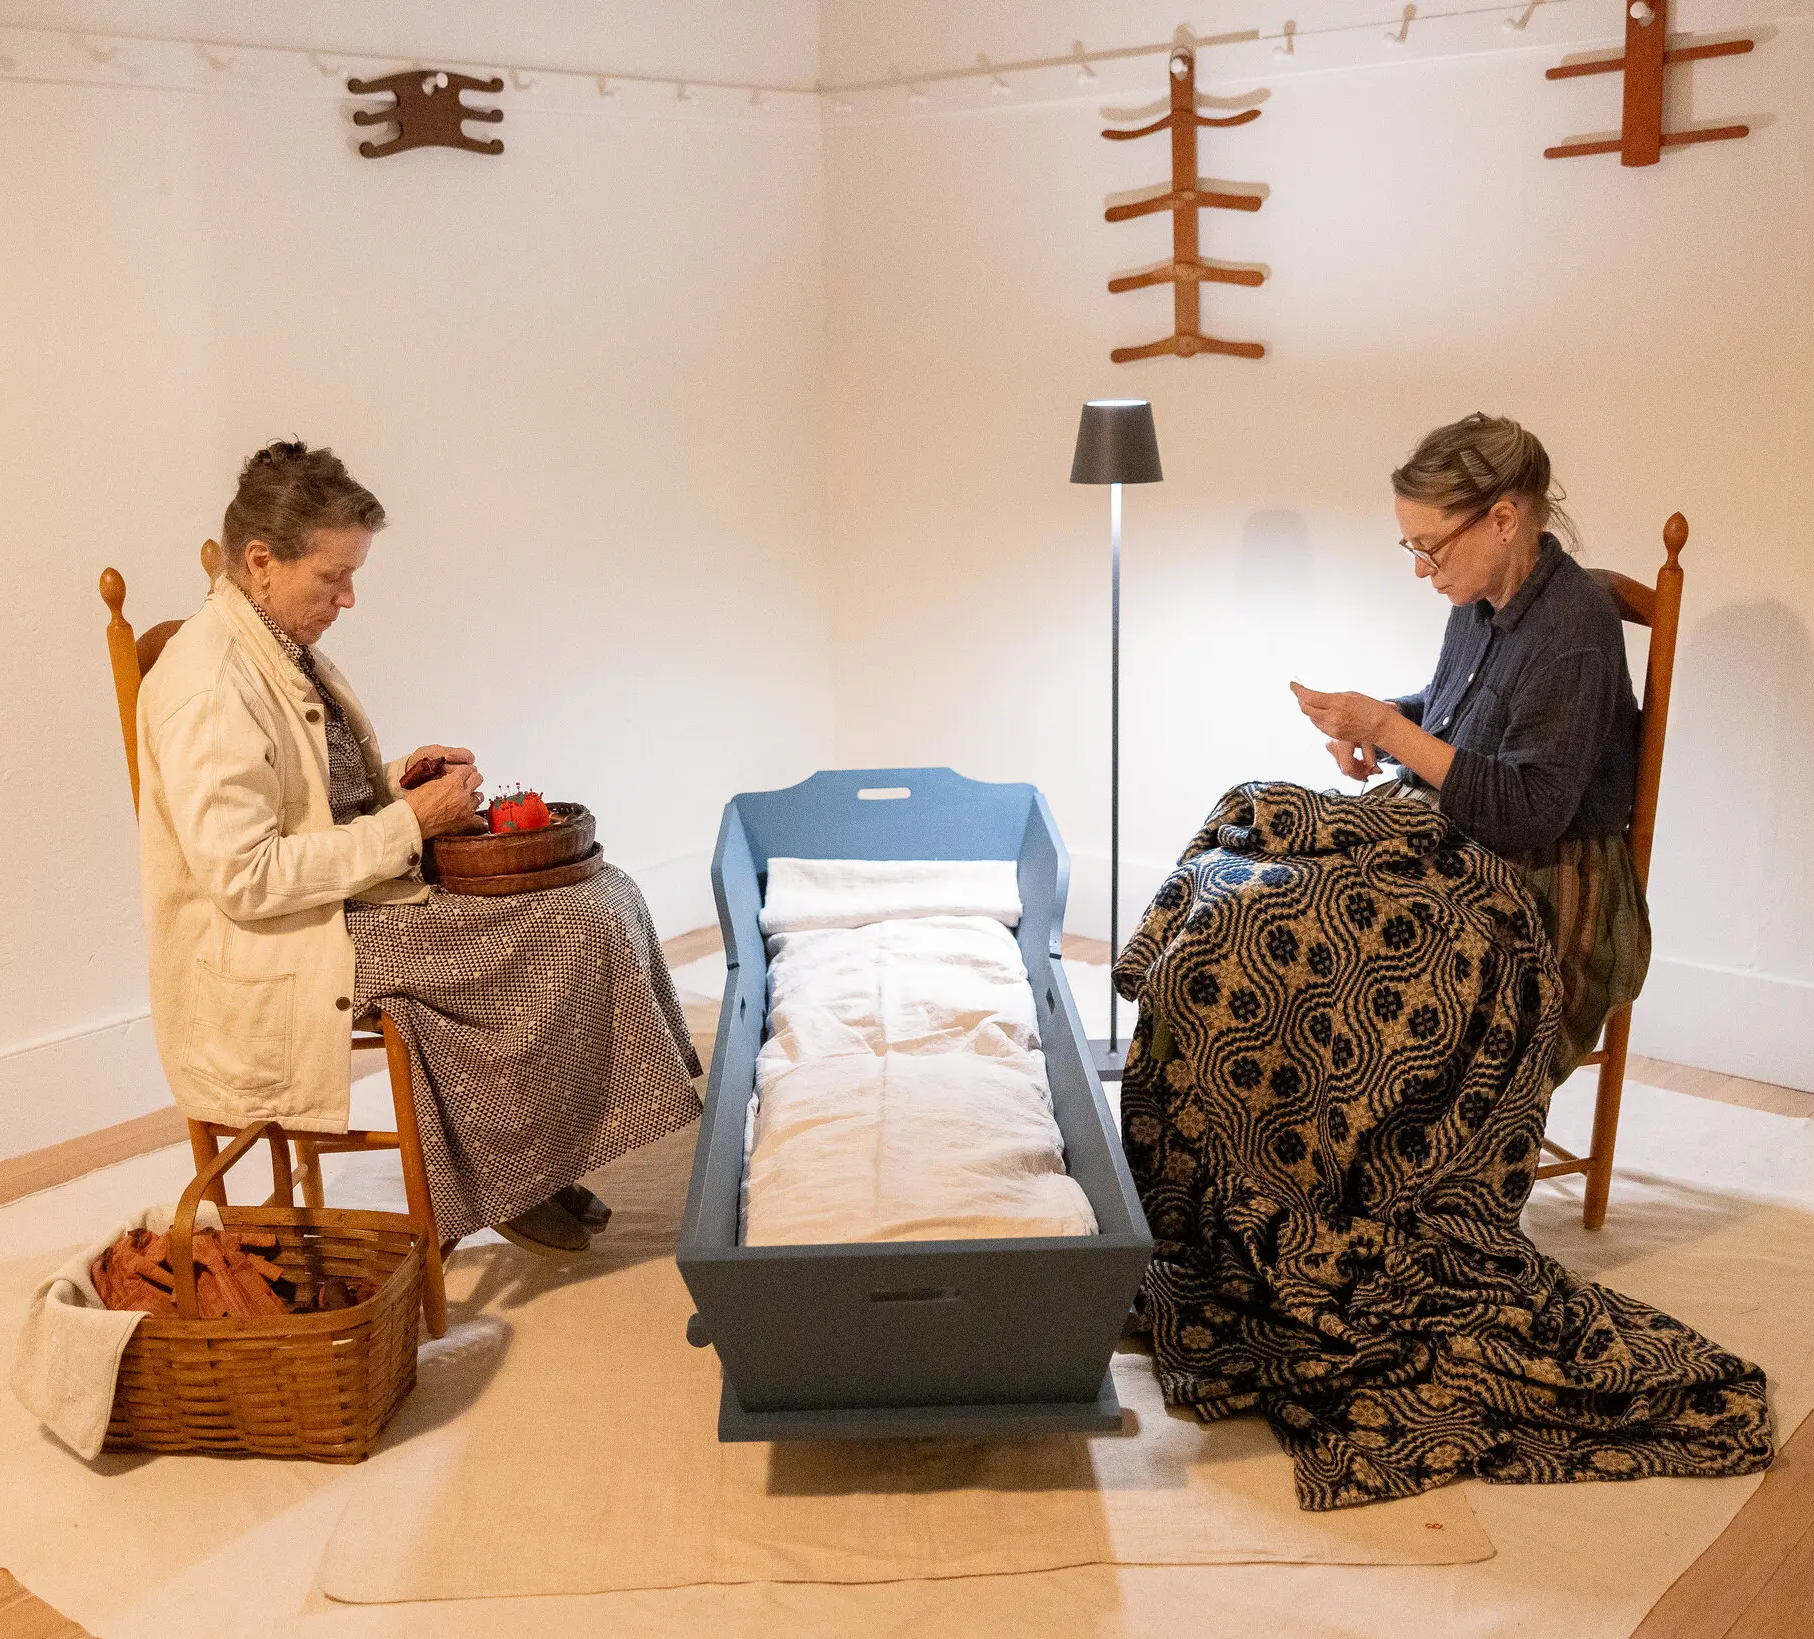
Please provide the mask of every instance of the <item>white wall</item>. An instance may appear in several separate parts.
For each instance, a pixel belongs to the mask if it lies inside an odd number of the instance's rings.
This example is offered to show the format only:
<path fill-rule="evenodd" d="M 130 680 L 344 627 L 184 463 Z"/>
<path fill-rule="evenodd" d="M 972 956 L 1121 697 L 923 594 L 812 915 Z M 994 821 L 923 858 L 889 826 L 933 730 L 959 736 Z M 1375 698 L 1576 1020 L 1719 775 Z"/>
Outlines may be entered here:
<path fill-rule="evenodd" d="M 1403 693 L 1427 679 L 1448 607 L 1414 581 L 1395 541 L 1387 474 L 1426 428 L 1477 408 L 1515 415 L 1545 438 L 1596 563 L 1652 577 L 1665 516 L 1680 508 L 1694 527 L 1653 883 L 1657 960 L 1636 1027 L 1640 1051 L 1814 1088 L 1814 940 L 1806 829 L 1814 804 L 1814 564 L 1801 503 L 1814 424 L 1813 23 L 1806 3 L 1682 4 L 1675 25 L 1690 32 L 1766 23 L 1755 54 L 1671 71 L 1671 125 L 1752 119 L 1751 138 L 1679 150 L 1641 172 L 1606 158 L 1545 161 L 1544 146 L 1617 125 L 1617 79 L 1544 80 L 1544 68 L 1595 44 L 1618 13 L 1569 1 L 1541 6 L 1520 35 L 1499 14 L 1415 23 L 1406 47 L 1388 48 L 1377 25 L 1318 35 L 1359 10 L 1330 1 L 1216 19 L 1275 32 L 1288 15 L 1301 31 L 1290 58 L 1263 41 L 1202 51 L 1198 85 L 1219 94 L 1265 93 L 1254 125 L 1204 135 L 1204 174 L 1270 189 L 1259 213 L 1203 212 L 1205 254 L 1271 269 L 1262 288 L 1208 287 L 1203 306 L 1211 333 L 1268 344 L 1264 362 L 1203 358 L 1111 366 L 1109 349 L 1170 333 L 1169 291 L 1107 295 L 1110 275 L 1169 257 L 1169 217 L 1105 225 L 1105 198 L 1168 178 L 1166 140 L 1106 143 L 1099 109 L 1164 98 L 1164 57 L 1107 65 L 1087 91 L 1070 68 L 1013 76 L 1007 98 L 974 81 L 855 95 L 828 127 L 832 514 L 838 593 L 838 759 L 848 764 L 947 762 L 974 776 L 1034 779 L 1051 797 L 1078 864 L 1073 926 L 1106 932 L 1107 497 L 1066 483 L 1079 402 L 1095 395 L 1151 397 L 1168 479 L 1128 494 L 1124 594 L 1123 846 L 1129 917 L 1223 788 L 1254 776 L 1335 782 L 1285 683 Z M 1053 54 L 1170 39 L 1176 15 L 1147 0 L 969 8 L 946 0 L 827 0 L 823 51 L 834 82 Z"/>
<path fill-rule="evenodd" d="M 62 35 L 1 28 L 0 127 L 0 605 L 6 610 L 0 674 L 0 1156 L 26 1151 L 168 1102 L 149 1039 L 134 831 L 95 585 L 104 564 L 123 570 L 139 625 L 193 610 L 204 591 L 195 552 L 218 525 L 243 455 L 274 435 L 331 443 L 391 513 L 358 588 L 360 601 L 323 644 L 354 679 L 392 753 L 433 738 L 472 744 L 493 783 L 524 782 L 593 806 L 607 853 L 641 879 L 665 935 L 712 920 L 706 862 L 726 793 L 792 781 L 830 760 L 829 619 L 818 423 L 823 378 L 822 153 L 816 100 L 628 88 L 606 100 L 588 79 L 503 95 L 502 157 L 428 151 L 374 162 L 357 156 L 348 96 L 301 59 L 243 53 L 229 72 L 141 44 L 103 68 Z M 306 46 L 453 56 L 509 46 L 508 61 L 813 80 L 817 7 L 722 4 L 684 8 L 575 7 L 15 6 L 5 21 L 264 39 Z"/>
<path fill-rule="evenodd" d="M 1400 49 L 1344 0 L 1264 5 L 1215 25 L 1268 36 L 1204 51 L 1207 89 L 1265 98 L 1254 126 L 1207 136 L 1205 173 L 1270 188 L 1259 214 L 1205 213 L 1207 253 L 1270 267 L 1267 285 L 1207 294 L 1211 328 L 1268 343 L 1269 359 L 1109 365 L 1107 351 L 1169 330 L 1165 292 L 1108 297 L 1107 277 L 1167 254 L 1166 219 L 1105 226 L 1105 196 L 1164 178 L 1164 142 L 1104 143 L 1098 109 L 1162 96 L 1163 57 L 1013 75 L 1007 98 L 975 79 L 819 98 L 622 83 L 601 98 L 590 74 L 661 74 L 781 87 L 832 84 L 1168 39 L 1179 18 L 1155 0 L 883 0 L 414 4 L 15 0 L 0 17 L 0 691 L 0 1157 L 122 1119 L 165 1101 L 148 1038 L 132 829 L 93 580 L 116 563 L 141 622 L 194 606 L 198 541 L 215 530 L 240 457 L 278 433 L 332 442 L 392 511 L 353 612 L 327 644 L 357 680 L 389 746 L 466 738 L 494 780 L 536 782 L 594 805 L 608 849 L 642 879 L 666 933 L 711 919 L 704 863 L 723 796 L 837 763 L 934 762 L 1045 787 L 1078 857 L 1074 926 L 1106 930 L 1106 497 L 1064 483 L 1079 401 L 1108 392 L 1154 398 L 1169 479 L 1127 496 L 1125 822 L 1129 914 L 1225 785 L 1254 776 L 1329 778 L 1284 681 L 1400 691 L 1427 675 L 1444 612 L 1398 561 L 1384 475 L 1425 427 L 1476 406 L 1515 413 L 1546 437 L 1598 562 L 1649 575 L 1663 516 L 1679 506 L 1696 527 L 1653 892 L 1659 956 L 1637 1029 L 1647 1051 L 1807 1086 L 1814 950 L 1804 821 L 1814 794 L 1814 564 L 1794 505 L 1813 432 L 1812 0 L 1684 0 L 1675 25 L 1690 32 L 1763 24 L 1757 53 L 1672 73 L 1671 123 L 1752 119 L 1751 139 L 1673 153 L 1654 170 L 1539 158 L 1544 145 L 1615 123 L 1616 81 L 1541 76 L 1612 24 L 1599 0 L 1545 0 L 1519 34 L 1498 14 L 1420 18 Z M 500 95 L 506 155 L 358 159 L 343 75 L 465 57 L 533 71 Z M 222 67 L 135 35 L 233 40 Z"/>

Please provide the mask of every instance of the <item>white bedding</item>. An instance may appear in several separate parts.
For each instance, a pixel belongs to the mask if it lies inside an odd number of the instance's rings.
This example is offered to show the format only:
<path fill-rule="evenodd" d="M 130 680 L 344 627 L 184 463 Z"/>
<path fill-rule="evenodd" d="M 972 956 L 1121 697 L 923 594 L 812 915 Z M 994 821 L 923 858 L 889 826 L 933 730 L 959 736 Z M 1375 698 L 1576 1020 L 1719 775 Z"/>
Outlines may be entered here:
<path fill-rule="evenodd" d="M 1040 1046 L 1033 999 L 1017 943 L 1000 922 L 984 917 L 941 916 L 777 935 L 769 940 L 768 1029 L 762 1059 L 794 1062 L 839 1053 L 924 1053 L 969 1052 L 996 1055 Z"/>
<path fill-rule="evenodd" d="M 881 860 L 770 858 L 760 926 L 764 936 L 827 928 L 849 928 L 885 920 L 953 915 L 989 917 L 1009 927 L 1017 926 L 1022 912 L 1015 860 L 953 861 L 885 861 Z"/>
<path fill-rule="evenodd" d="M 890 1240 L 1093 1234 L 1097 1226 L 1086 1194 L 1064 1170 L 1062 1137 L 1053 1117 L 1033 998 L 1017 943 L 999 919 L 977 916 L 932 916 L 781 934 L 769 939 L 769 1036 L 758 1055 L 757 1088 L 746 1135 L 743 1238 L 746 1244 L 814 1244 Z"/>
<path fill-rule="evenodd" d="M 995 1058 L 965 1053 L 890 1053 L 844 1055 L 787 1065 L 767 1082 L 746 1175 L 748 1180 L 747 1244 L 787 1244 L 1093 1234 L 1097 1228 L 1088 1200 L 1064 1169 L 1062 1141 L 1051 1113 L 1040 1053 Z"/>

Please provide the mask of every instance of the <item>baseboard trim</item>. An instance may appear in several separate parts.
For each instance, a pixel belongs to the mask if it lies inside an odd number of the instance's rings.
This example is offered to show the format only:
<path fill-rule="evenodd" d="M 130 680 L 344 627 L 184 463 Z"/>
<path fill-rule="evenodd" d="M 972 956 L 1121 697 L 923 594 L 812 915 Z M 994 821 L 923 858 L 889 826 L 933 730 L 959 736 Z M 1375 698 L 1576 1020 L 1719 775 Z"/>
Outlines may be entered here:
<path fill-rule="evenodd" d="M 174 1104 L 118 1124 L 0 1162 L 0 1205 L 67 1183 L 94 1171 L 183 1141 L 187 1136 L 187 1120 Z"/>

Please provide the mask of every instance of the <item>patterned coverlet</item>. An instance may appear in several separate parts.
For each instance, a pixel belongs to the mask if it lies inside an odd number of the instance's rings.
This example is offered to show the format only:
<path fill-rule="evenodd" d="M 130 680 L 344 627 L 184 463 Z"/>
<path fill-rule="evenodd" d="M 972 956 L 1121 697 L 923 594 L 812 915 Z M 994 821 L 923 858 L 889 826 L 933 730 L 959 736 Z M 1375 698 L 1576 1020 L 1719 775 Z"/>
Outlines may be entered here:
<path fill-rule="evenodd" d="M 1301 1506 L 1323 1510 L 1420 1492 L 1461 1477 L 1527 1482 L 1750 1473 L 1773 1456 L 1763 1373 L 1658 1310 L 1574 1275 L 1537 1250 L 1519 1227 L 1547 1115 L 1550 1059 L 1562 1012 L 1557 971 L 1533 903 L 1514 868 L 1466 839 L 1441 814 L 1415 803 L 1318 794 L 1290 784 L 1251 784 L 1228 792 L 1162 887 L 1114 972 L 1119 992 L 1142 1007 L 1121 1096 L 1124 1144 L 1157 1245 L 1140 1298 L 1168 1404 L 1194 1407 L 1204 1420 L 1261 1409 L 1292 1456 Z"/>

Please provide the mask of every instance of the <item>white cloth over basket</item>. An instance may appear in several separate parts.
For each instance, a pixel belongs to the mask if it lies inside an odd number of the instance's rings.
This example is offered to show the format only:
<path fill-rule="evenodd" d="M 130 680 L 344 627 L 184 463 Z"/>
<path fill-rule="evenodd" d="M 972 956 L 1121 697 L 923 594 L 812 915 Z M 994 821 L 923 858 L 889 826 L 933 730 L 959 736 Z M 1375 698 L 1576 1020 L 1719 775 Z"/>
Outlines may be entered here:
<path fill-rule="evenodd" d="M 109 1310 L 91 1281 L 90 1265 L 124 1233 L 142 1227 L 157 1235 L 168 1232 L 176 1208 L 164 1205 L 147 1208 L 74 1256 L 33 1291 L 16 1345 L 10 1385 L 20 1403 L 81 1457 L 89 1461 L 100 1455 L 109 1424 L 121 1358 L 144 1312 Z M 202 1200 L 194 1219 L 198 1228 L 220 1228 L 220 1217 L 212 1201 Z"/>
<path fill-rule="evenodd" d="M 1090 1235 L 1098 1228 L 1088 1197 L 1065 1170 L 1062 1138 L 1053 1116 L 1033 997 L 1018 946 L 1001 919 L 980 914 L 924 916 L 784 933 L 769 938 L 769 1033 L 757 1061 L 757 1090 L 746 1135 L 742 1238 L 745 1244 L 829 1244 L 865 1241 Z M 857 915 L 874 902 L 860 890 Z"/>

